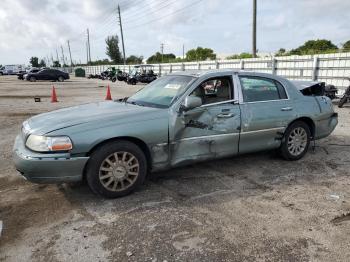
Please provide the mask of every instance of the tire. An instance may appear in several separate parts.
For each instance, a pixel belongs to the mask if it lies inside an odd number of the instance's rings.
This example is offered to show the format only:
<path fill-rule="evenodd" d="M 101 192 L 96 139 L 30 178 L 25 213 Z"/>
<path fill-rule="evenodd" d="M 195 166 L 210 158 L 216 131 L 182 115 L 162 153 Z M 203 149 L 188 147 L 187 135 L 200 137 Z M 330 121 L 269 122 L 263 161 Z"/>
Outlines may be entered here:
<path fill-rule="evenodd" d="M 347 102 L 348 98 L 346 94 L 344 94 L 344 95 L 340 100 L 338 104 L 338 107 L 340 108 L 344 107 L 342 106 Z"/>
<path fill-rule="evenodd" d="M 117 78 L 116 80 L 116 77 L 113 77 L 111 81 L 114 82 L 116 82 Z"/>
<path fill-rule="evenodd" d="M 57 80 L 60 82 L 63 82 L 64 81 L 64 77 L 63 76 L 59 76 Z"/>
<path fill-rule="evenodd" d="M 307 152 L 310 144 L 311 136 L 311 132 L 309 126 L 305 122 L 301 121 L 296 121 L 287 128 L 282 140 L 282 143 L 280 149 L 280 153 L 283 158 L 287 160 L 293 161 L 301 159 Z"/>
<path fill-rule="evenodd" d="M 31 76 L 29 79 L 30 82 L 36 82 L 37 78 L 36 80 L 36 77 Z"/>
<path fill-rule="evenodd" d="M 107 198 L 115 198 L 125 196 L 129 194 L 139 187 L 143 183 L 147 173 L 147 162 L 144 152 L 136 145 L 128 141 L 118 140 L 104 145 L 96 149 L 92 154 L 86 167 L 86 179 L 90 188 L 94 193 Z M 116 154 L 118 158 L 118 162 L 116 158 Z"/>

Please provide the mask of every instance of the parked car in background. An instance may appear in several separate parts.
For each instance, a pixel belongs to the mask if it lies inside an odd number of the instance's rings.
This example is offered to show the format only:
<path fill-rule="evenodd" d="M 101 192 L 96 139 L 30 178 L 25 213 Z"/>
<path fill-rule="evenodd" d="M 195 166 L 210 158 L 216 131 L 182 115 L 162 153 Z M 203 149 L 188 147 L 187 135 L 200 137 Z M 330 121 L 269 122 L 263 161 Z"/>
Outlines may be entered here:
<path fill-rule="evenodd" d="M 23 65 L 5 65 L 5 67 L 4 65 L 0 71 L 0 75 L 15 75 L 21 71 L 25 71 L 25 66 Z"/>
<path fill-rule="evenodd" d="M 62 82 L 70 78 L 68 73 L 59 70 L 53 69 L 43 69 L 38 72 L 34 73 L 28 73 L 25 78 L 25 79 L 29 81 L 34 82 L 38 80 L 47 80 L 58 81 Z"/>
<path fill-rule="evenodd" d="M 170 74 L 154 81 L 129 98 L 114 101 L 89 104 L 67 108 L 35 116 L 23 123 L 21 133 L 17 136 L 14 147 L 14 162 L 17 170 L 29 181 L 40 183 L 55 183 L 86 180 L 91 189 L 96 193 L 106 197 L 119 197 L 130 193 L 142 184 L 148 172 L 163 170 L 195 162 L 234 156 L 257 151 L 277 149 L 285 160 L 298 160 L 307 153 L 310 141 L 324 138 L 331 134 L 338 122 L 338 115 L 334 111 L 331 101 L 328 97 L 302 93 L 288 80 L 274 75 L 250 72 L 226 70 L 212 70 L 214 71 L 182 72 Z"/>
<path fill-rule="evenodd" d="M 36 68 L 31 68 L 30 70 L 26 71 L 22 71 L 17 74 L 18 78 L 18 79 L 23 80 L 25 80 L 26 75 L 29 73 L 36 73 L 40 71 L 42 69 Z"/>

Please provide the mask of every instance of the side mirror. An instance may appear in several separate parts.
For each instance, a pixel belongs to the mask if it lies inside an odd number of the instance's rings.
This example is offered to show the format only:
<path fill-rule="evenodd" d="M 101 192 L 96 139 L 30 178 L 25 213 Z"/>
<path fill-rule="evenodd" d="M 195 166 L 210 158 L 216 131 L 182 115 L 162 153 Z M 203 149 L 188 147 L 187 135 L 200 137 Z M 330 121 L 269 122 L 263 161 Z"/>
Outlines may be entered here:
<path fill-rule="evenodd" d="M 200 107 L 202 104 L 202 99 L 200 97 L 192 96 L 187 96 L 184 101 L 184 102 L 182 106 L 184 111 L 188 111 L 195 108 Z"/>

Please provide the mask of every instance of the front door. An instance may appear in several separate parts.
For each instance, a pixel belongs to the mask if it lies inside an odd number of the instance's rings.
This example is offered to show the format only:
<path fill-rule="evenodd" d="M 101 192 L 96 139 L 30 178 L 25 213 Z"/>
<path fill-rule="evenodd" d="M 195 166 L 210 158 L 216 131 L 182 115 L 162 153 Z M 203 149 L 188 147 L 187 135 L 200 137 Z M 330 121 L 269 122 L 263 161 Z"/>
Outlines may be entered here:
<path fill-rule="evenodd" d="M 171 146 L 171 165 L 174 166 L 202 160 L 234 155 L 238 153 L 238 148 L 240 121 L 240 109 L 238 104 L 234 102 L 233 84 L 231 76 L 219 76 L 221 77 L 211 78 L 203 81 L 190 95 L 202 98 L 202 106 L 193 109 L 186 112 L 179 113 L 174 120 L 170 130 Z"/>

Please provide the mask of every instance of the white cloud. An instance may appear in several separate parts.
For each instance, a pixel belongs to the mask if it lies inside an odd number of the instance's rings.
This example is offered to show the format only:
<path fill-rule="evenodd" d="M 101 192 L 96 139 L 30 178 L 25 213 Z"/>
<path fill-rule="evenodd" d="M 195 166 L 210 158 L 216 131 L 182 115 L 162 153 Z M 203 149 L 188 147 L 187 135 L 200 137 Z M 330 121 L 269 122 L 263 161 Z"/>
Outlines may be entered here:
<path fill-rule="evenodd" d="M 127 55 L 135 54 L 147 57 L 160 49 L 160 43 L 164 41 L 166 52 L 173 52 L 177 55 L 181 55 L 181 48 L 184 43 L 187 49 L 193 48 L 199 45 L 212 48 L 218 53 L 236 53 L 250 50 L 251 42 L 251 1 L 213 0 L 205 0 L 195 5 L 182 9 L 198 0 L 120 0 L 125 34 L 126 51 Z M 31 56 L 55 56 L 56 49 L 62 45 L 67 56 L 67 39 L 71 42 L 73 59 L 85 61 L 85 54 L 86 28 L 90 28 L 92 52 L 92 58 L 105 58 L 105 48 L 104 39 L 109 35 L 119 33 L 119 27 L 117 23 L 116 2 L 108 0 L 2 0 L 0 12 L 0 64 L 13 63 L 27 63 Z M 262 51 L 274 51 L 282 47 L 290 49 L 295 47 L 312 38 L 324 38 L 329 39 L 338 44 L 350 39 L 348 24 L 350 16 L 350 1 L 336 0 L 284 0 L 272 0 L 268 1 L 258 1 L 258 49 Z"/>

